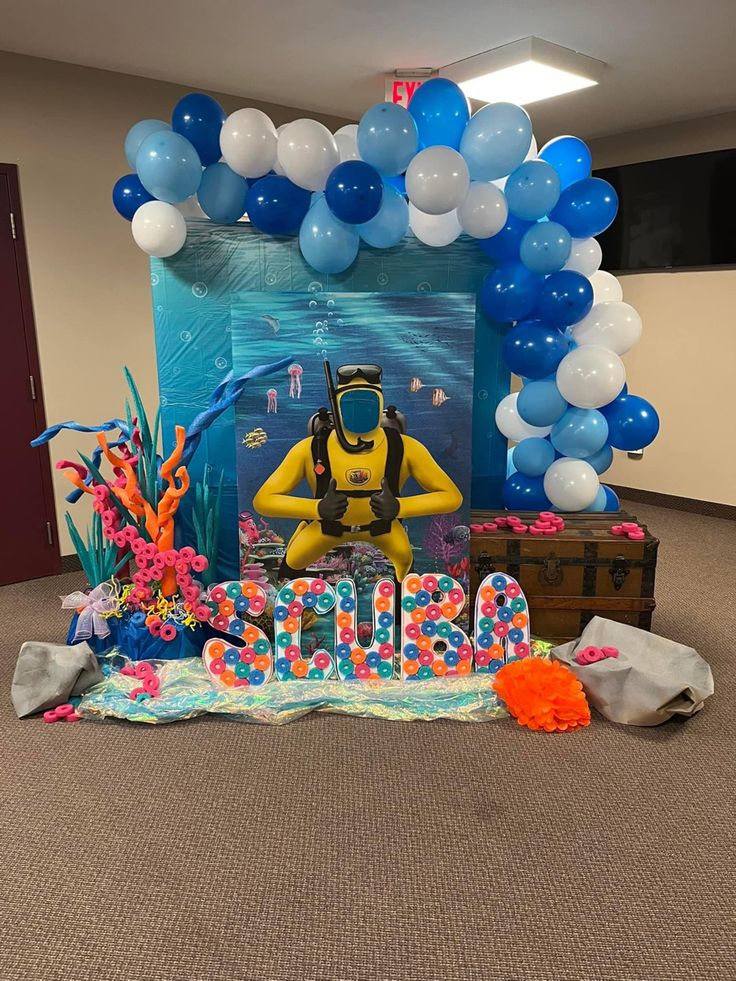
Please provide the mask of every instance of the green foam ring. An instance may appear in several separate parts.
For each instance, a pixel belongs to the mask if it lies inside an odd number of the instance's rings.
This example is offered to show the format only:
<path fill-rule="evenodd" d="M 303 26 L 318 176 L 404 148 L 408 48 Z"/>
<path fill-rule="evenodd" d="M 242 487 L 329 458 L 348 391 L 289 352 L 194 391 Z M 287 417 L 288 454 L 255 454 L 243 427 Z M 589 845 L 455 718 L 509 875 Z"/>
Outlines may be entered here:
<path fill-rule="evenodd" d="M 278 597 L 278 602 L 287 605 L 294 601 L 295 598 L 295 594 L 293 590 L 287 587 L 281 590 Z"/>
<path fill-rule="evenodd" d="M 390 678 L 393 674 L 393 665 L 390 660 L 386 660 L 377 666 L 377 671 L 380 677 L 386 678 Z"/>
<path fill-rule="evenodd" d="M 345 581 L 343 581 L 337 584 L 337 592 L 339 596 L 346 597 L 352 595 L 352 585 Z"/>
<path fill-rule="evenodd" d="M 454 588 L 454 583 L 451 577 L 447 576 L 443 576 L 438 579 L 438 587 L 441 591 L 445 593 Z"/>
<path fill-rule="evenodd" d="M 226 588 L 226 595 L 232 599 L 239 597 L 242 593 L 242 588 L 240 582 L 229 582 Z"/>

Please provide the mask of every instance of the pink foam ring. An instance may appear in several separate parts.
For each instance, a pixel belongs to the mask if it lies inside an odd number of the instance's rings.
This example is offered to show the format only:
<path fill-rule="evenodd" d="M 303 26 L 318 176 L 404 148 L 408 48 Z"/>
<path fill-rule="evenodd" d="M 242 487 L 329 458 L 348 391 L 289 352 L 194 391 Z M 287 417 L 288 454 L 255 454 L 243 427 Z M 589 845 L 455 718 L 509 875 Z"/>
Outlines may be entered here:
<path fill-rule="evenodd" d="M 407 637 L 413 640 L 419 637 L 421 632 L 421 629 L 419 625 L 412 622 L 406 625 L 404 632 Z"/>
<path fill-rule="evenodd" d="M 95 500 L 92 505 L 93 512 L 100 514 L 104 508 L 104 506 L 99 500 Z"/>
<path fill-rule="evenodd" d="M 611 526 L 610 531 L 612 535 L 619 536 L 625 536 L 626 532 L 622 525 L 618 524 L 620 525 L 615 525 Z"/>
<path fill-rule="evenodd" d="M 229 629 L 230 618 L 222 614 L 216 614 L 210 621 L 213 627 L 218 630 L 225 632 Z"/>
<path fill-rule="evenodd" d="M 364 662 L 355 666 L 354 671 L 356 677 L 362 679 L 367 679 L 370 675 L 370 667 Z"/>
<path fill-rule="evenodd" d="M 146 585 L 146 581 L 143 577 L 143 572 L 148 570 L 138 570 L 137 572 L 133 573 L 132 578 L 133 583 L 138 586 L 142 587 Z M 149 581 L 150 579 L 150 572 L 149 574 Z"/>
<path fill-rule="evenodd" d="M 450 590 L 447 595 L 448 600 L 460 608 L 464 605 L 465 599 L 465 593 L 459 586 Z"/>
<path fill-rule="evenodd" d="M 622 522 L 621 527 L 627 531 L 634 530 L 638 530 L 640 526 L 639 526 L 637 522 Z"/>
<path fill-rule="evenodd" d="M 501 638 L 505 637 L 509 631 L 509 626 L 504 622 L 500 621 L 495 624 L 493 628 L 493 632 L 497 636 Z"/>
<path fill-rule="evenodd" d="M 509 580 L 506 585 L 505 590 L 507 597 L 512 599 L 517 598 L 521 594 L 521 590 L 520 586 L 516 582 Z"/>
<path fill-rule="evenodd" d="M 418 661 L 422 666 L 426 666 L 431 665 L 434 659 L 434 655 L 432 651 L 425 650 L 420 652 L 418 656 Z"/>
<path fill-rule="evenodd" d="M 522 524 L 521 520 L 518 516 L 514 515 L 509 515 L 505 518 L 508 525 L 512 526 L 516 524 Z"/>
<path fill-rule="evenodd" d="M 182 588 L 182 592 L 186 588 L 192 587 L 193 582 L 192 577 L 188 574 L 180 574 L 176 576 L 177 584 Z"/>
<path fill-rule="evenodd" d="M 395 653 L 393 644 L 389 643 L 384 643 L 379 646 L 378 651 L 381 658 L 385 660 L 393 657 Z"/>
<path fill-rule="evenodd" d="M 340 639 L 342 643 L 351 644 L 355 641 L 355 632 L 350 628 L 345 628 L 340 631 Z"/>
<path fill-rule="evenodd" d="M 181 574 L 187 574 L 189 571 L 189 563 L 183 561 L 179 558 L 174 566 L 176 573 Z"/>
<path fill-rule="evenodd" d="M 284 656 L 290 661 L 294 661 L 298 660 L 301 656 L 301 651 L 299 646 L 295 645 L 288 645 L 284 651 Z"/>
<path fill-rule="evenodd" d="M 146 585 L 153 580 L 153 575 L 151 569 L 147 568 L 140 568 L 136 574 L 140 580 L 140 585 Z"/>
<path fill-rule="evenodd" d="M 135 563 L 138 568 L 149 568 L 149 562 L 146 556 L 141 552 L 137 552 L 139 553 L 134 553 L 134 559 Z"/>
<path fill-rule="evenodd" d="M 301 616 L 304 608 L 302 603 L 296 600 L 289 604 L 287 608 L 290 616 L 293 617 L 297 617 Z"/>
<path fill-rule="evenodd" d="M 532 536 L 539 537 L 544 535 L 544 530 L 533 526 L 529 528 L 529 532 Z"/>
<path fill-rule="evenodd" d="M 193 571 L 198 572 L 202 572 L 206 570 L 209 564 L 207 558 L 203 555 L 195 555 L 192 559 L 190 564 Z"/>
<path fill-rule="evenodd" d="M 105 502 L 109 495 L 109 491 L 108 487 L 104 484 L 100 484 L 93 487 L 93 493 L 97 500 Z"/>
<path fill-rule="evenodd" d="M 629 531 L 627 537 L 631 540 L 644 540 L 646 536 L 643 531 Z"/>
<path fill-rule="evenodd" d="M 124 536 L 127 542 L 130 544 L 138 537 L 138 532 L 137 528 L 133 525 L 127 525 L 121 529 L 121 532 Z"/>
<path fill-rule="evenodd" d="M 607 657 L 616 658 L 619 656 L 620 652 L 618 648 L 611 646 L 605 646 L 601 648 L 603 654 Z"/>
<path fill-rule="evenodd" d="M 130 676 L 135 677 L 135 668 L 131 665 L 125 665 L 120 669 L 119 673 L 124 676 Z"/>
<path fill-rule="evenodd" d="M 498 526 L 496 522 L 485 522 L 482 526 L 483 531 L 496 531 Z"/>
<path fill-rule="evenodd" d="M 234 681 L 233 686 L 237 688 L 240 687 L 245 687 L 250 686 L 249 678 L 238 678 L 236 677 Z"/>
<path fill-rule="evenodd" d="M 556 529 L 559 533 L 560 532 L 564 531 L 566 526 L 564 521 L 561 521 L 555 525 Z"/>
<path fill-rule="evenodd" d="M 200 591 L 198 586 L 194 585 L 191 582 L 183 587 L 183 593 L 186 601 L 191 604 L 195 604 L 199 598 Z"/>
<path fill-rule="evenodd" d="M 553 536 L 557 534 L 559 529 L 555 528 L 549 528 L 543 530 L 543 534 L 546 536 Z"/>
<path fill-rule="evenodd" d="M 435 603 L 429 603 L 425 610 L 426 616 L 429 620 L 435 621 L 438 620 L 443 616 L 442 611 L 439 605 Z"/>
<path fill-rule="evenodd" d="M 209 595 L 209 599 L 218 604 L 222 602 L 227 599 L 227 595 L 226 590 L 221 586 L 219 585 L 212 588 Z"/>
<path fill-rule="evenodd" d="M 125 536 L 120 531 L 114 533 L 112 540 L 118 548 L 124 548 L 127 543 Z"/>
<path fill-rule="evenodd" d="M 259 595 L 256 595 L 250 599 L 250 611 L 255 614 L 260 614 L 264 610 L 266 603 L 265 598 Z"/>
<path fill-rule="evenodd" d="M 163 556 L 164 562 L 166 566 L 171 568 L 175 567 L 176 563 L 178 559 L 178 552 L 174 549 L 170 549 L 161 553 Z"/>
<path fill-rule="evenodd" d="M 314 579 L 310 587 L 311 591 L 318 595 L 324 593 L 326 588 L 326 583 L 321 579 Z"/>
<path fill-rule="evenodd" d="M 82 720 L 82 716 L 75 711 L 64 718 L 67 723 L 74 723 L 78 722 Z"/>
<path fill-rule="evenodd" d="M 208 621 L 212 611 L 211 611 L 209 607 L 203 604 L 199 604 L 195 609 L 194 614 L 198 621 L 204 622 Z"/>
<path fill-rule="evenodd" d="M 484 617 L 492 617 L 496 615 L 497 611 L 497 607 L 495 603 L 488 601 L 481 604 L 481 612 Z"/>
<path fill-rule="evenodd" d="M 328 654 L 324 651 L 320 651 L 314 655 L 314 666 L 317 668 L 322 670 L 328 667 L 330 663 L 330 658 Z"/>
<path fill-rule="evenodd" d="M 158 551 L 155 544 L 151 542 L 146 542 L 142 551 L 142 553 L 147 557 L 149 561 L 153 561 L 158 553 Z"/>
<path fill-rule="evenodd" d="M 244 663 L 250 664 L 254 662 L 256 655 L 255 650 L 250 647 L 244 647 L 240 653 L 240 660 Z M 290 660 L 293 658 L 289 658 Z"/>
<path fill-rule="evenodd" d="M 157 694 L 160 688 L 160 680 L 157 675 L 151 673 L 143 682 L 143 688 L 151 694 Z"/>
<path fill-rule="evenodd" d="M 512 525 L 512 532 L 516 534 L 523 534 L 527 533 L 528 529 L 528 525 L 520 523 Z"/>
<path fill-rule="evenodd" d="M 503 516 L 496 516 L 493 520 L 497 526 L 502 527 L 507 526 L 509 522 L 507 517 Z"/>
<path fill-rule="evenodd" d="M 109 527 L 116 523 L 115 522 L 117 515 L 115 510 L 111 508 L 106 508 L 101 514 L 101 518 L 103 525 Z"/>
<path fill-rule="evenodd" d="M 52 724 L 59 721 L 61 717 L 57 713 L 55 709 L 54 709 L 43 712 L 43 720 L 45 723 Z"/>
<path fill-rule="evenodd" d="M 464 644 L 459 645 L 457 649 L 458 657 L 464 660 L 471 658 L 473 654 L 473 649 L 471 645 L 462 643 Z"/>
<path fill-rule="evenodd" d="M 190 546 L 184 546 L 179 550 L 179 554 L 180 560 L 190 564 L 196 554 L 195 549 Z"/>
<path fill-rule="evenodd" d="M 213 674 L 218 675 L 222 674 L 226 668 L 225 661 L 221 658 L 215 658 L 210 661 L 209 665 L 209 669 Z"/>
<path fill-rule="evenodd" d="M 150 662 L 142 661 L 135 664 L 135 678 L 142 679 L 149 676 L 155 672 Z"/>
<path fill-rule="evenodd" d="M 436 576 L 432 575 L 426 575 L 422 577 L 422 584 L 424 589 L 430 593 L 435 592 L 438 588 L 438 581 Z"/>
<path fill-rule="evenodd" d="M 160 635 L 161 639 L 167 642 L 170 642 L 176 639 L 177 635 L 176 627 L 171 623 L 164 623 L 160 630 Z"/>
<path fill-rule="evenodd" d="M 549 520 L 540 518 L 535 520 L 534 526 L 538 528 L 543 528 L 552 527 L 554 523 Z"/>
<path fill-rule="evenodd" d="M 488 651 L 478 650 L 475 654 L 475 662 L 477 666 L 483 667 L 487 666 L 490 662 L 490 655 Z"/>
<path fill-rule="evenodd" d="M 514 645 L 514 655 L 522 659 L 528 656 L 530 651 L 529 645 L 525 642 L 521 642 Z"/>
<path fill-rule="evenodd" d="M 553 520 L 558 516 L 553 512 L 548 511 L 539 512 L 539 519 L 546 520 L 551 521 Z"/>
<path fill-rule="evenodd" d="M 143 586 L 136 589 L 137 597 L 140 601 L 145 601 L 151 599 L 153 595 L 153 590 L 148 586 Z"/>
<path fill-rule="evenodd" d="M 138 700 L 137 699 L 138 695 L 143 694 L 147 695 L 149 694 L 144 687 L 140 686 L 131 690 L 129 694 L 129 698 L 134 701 Z"/>
<path fill-rule="evenodd" d="M 65 703 L 55 707 L 54 711 L 56 712 L 59 717 L 65 717 L 75 711 L 74 706 L 70 703 Z"/>
<path fill-rule="evenodd" d="M 382 597 L 389 598 L 394 595 L 394 588 L 393 583 L 386 580 L 380 582 L 378 588 L 379 593 Z"/>
<path fill-rule="evenodd" d="M 471 533 L 477 534 L 481 533 L 485 530 L 485 526 L 482 524 L 473 523 L 469 525 Z"/>

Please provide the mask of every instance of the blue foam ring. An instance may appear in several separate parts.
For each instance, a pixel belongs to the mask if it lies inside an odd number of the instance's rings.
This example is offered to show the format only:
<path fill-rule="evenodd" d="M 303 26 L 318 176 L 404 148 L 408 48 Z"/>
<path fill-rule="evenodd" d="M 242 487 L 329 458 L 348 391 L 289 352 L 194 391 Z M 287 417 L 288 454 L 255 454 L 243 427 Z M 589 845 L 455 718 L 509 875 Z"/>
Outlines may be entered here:
<path fill-rule="evenodd" d="M 351 652 L 351 646 L 345 643 L 341 643 L 336 646 L 335 651 L 336 657 L 340 659 L 349 659 Z"/>
<path fill-rule="evenodd" d="M 278 605 L 274 608 L 273 615 L 274 620 L 281 622 L 287 619 L 289 615 L 287 607 Z"/>
<path fill-rule="evenodd" d="M 415 594 L 415 599 L 417 604 L 422 607 L 427 606 L 431 602 L 432 598 L 430 593 L 426 590 L 420 590 Z"/>
<path fill-rule="evenodd" d="M 418 678 L 418 674 L 414 674 L 416 675 L 407 675 L 404 681 L 409 682 L 413 682 L 419 680 Z"/>
<path fill-rule="evenodd" d="M 355 601 L 352 597 L 348 596 L 341 599 L 340 604 L 340 609 L 346 612 L 352 612 L 355 608 Z"/>
<path fill-rule="evenodd" d="M 386 612 L 379 614 L 378 623 L 380 627 L 388 628 L 393 626 L 394 620 L 393 616 Z"/>
<path fill-rule="evenodd" d="M 492 659 L 489 663 L 488 668 L 490 672 L 494 673 L 500 670 L 503 666 L 503 662 L 499 659 Z"/>
<path fill-rule="evenodd" d="M 318 603 L 318 596 L 313 593 L 309 592 L 302 597 L 302 605 L 307 608 L 311 608 L 315 607 Z"/>
<path fill-rule="evenodd" d="M 454 650 L 447 650 L 444 655 L 444 661 L 448 666 L 453 667 L 458 664 L 460 659 L 458 653 Z"/>
<path fill-rule="evenodd" d="M 503 622 L 510 622 L 512 619 L 514 614 L 513 613 L 509 606 L 503 606 L 497 610 L 497 615 L 498 619 Z"/>
<path fill-rule="evenodd" d="M 372 668 L 377 668 L 382 660 L 380 654 L 376 651 L 371 651 L 366 657 L 365 663 Z"/>
<path fill-rule="evenodd" d="M 248 610 L 250 605 L 250 601 L 248 597 L 241 595 L 234 600 L 234 605 L 235 609 L 239 612 L 244 612 Z"/>
<path fill-rule="evenodd" d="M 142 626 L 145 624 L 146 614 L 142 612 L 136 612 L 131 615 L 130 620 L 131 624 L 135 626 Z"/>
<path fill-rule="evenodd" d="M 421 626 L 421 630 L 424 635 L 431 637 L 437 635 L 437 626 L 435 622 L 429 620 L 424 622 Z"/>
<path fill-rule="evenodd" d="M 240 660 L 239 651 L 233 648 L 231 648 L 226 651 L 224 655 L 224 659 L 226 663 L 232 665 L 237 664 Z"/>
<path fill-rule="evenodd" d="M 455 647 L 457 647 L 464 643 L 465 643 L 465 637 L 461 632 L 457 631 L 452 631 L 449 635 L 449 640 L 451 644 Z"/>
<path fill-rule="evenodd" d="M 352 586 L 348 581 L 342 581 L 337 584 L 337 594 L 342 597 L 350 597 L 352 593 Z"/>
<path fill-rule="evenodd" d="M 519 628 L 513 627 L 509 632 L 507 636 L 508 641 L 513 644 L 521 643 L 523 641 L 524 635 L 523 631 Z"/>
<path fill-rule="evenodd" d="M 275 664 L 276 672 L 281 673 L 287 672 L 291 670 L 291 662 L 287 658 L 281 657 L 276 660 Z"/>
<path fill-rule="evenodd" d="M 418 658 L 419 654 L 419 648 L 414 644 L 405 644 L 403 650 L 403 654 L 407 659 L 414 660 Z"/>
<path fill-rule="evenodd" d="M 229 625 L 228 630 L 230 633 L 236 636 L 239 636 L 243 634 L 245 627 L 245 622 L 237 618 L 232 618 Z"/>
<path fill-rule="evenodd" d="M 259 670 L 255 670 L 250 672 L 249 679 L 251 685 L 256 686 L 261 685 L 265 680 L 265 673 Z"/>
<path fill-rule="evenodd" d="M 500 591 L 504 589 L 507 583 L 507 580 L 505 576 L 501 574 L 497 574 L 492 577 L 491 581 L 491 585 L 493 589 Z"/>
<path fill-rule="evenodd" d="M 476 642 L 477 646 L 485 650 L 489 648 L 493 644 L 494 640 L 494 636 L 490 633 L 485 632 L 478 635 Z"/>

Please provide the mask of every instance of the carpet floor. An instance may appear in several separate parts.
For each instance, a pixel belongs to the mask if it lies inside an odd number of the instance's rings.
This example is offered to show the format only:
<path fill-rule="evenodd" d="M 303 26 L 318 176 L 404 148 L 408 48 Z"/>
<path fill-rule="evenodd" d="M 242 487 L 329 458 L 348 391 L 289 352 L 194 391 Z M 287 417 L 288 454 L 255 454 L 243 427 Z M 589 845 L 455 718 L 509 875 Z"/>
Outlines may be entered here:
<path fill-rule="evenodd" d="M 736 978 L 736 816 L 734 676 L 730 649 L 736 621 L 733 585 L 736 523 L 632 504 L 661 540 L 655 630 L 696 647 L 713 665 L 717 693 L 694 719 L 647 730 L 616 726 L 595 715 L 589 730 L 563 735 L 532 734 L 508 720 L 473 726 L 444 722 L 403 724 L 315 715 L 281 728 L 258 727 L 214 717 L 154 729 L 115 721 L 68 726 L 16 720 L 7 695 L 18 646 L 25 639 L 60 641 L 67 623 L 56 598 L 80 583 L 77 574 L 0 589 L 2 624 L 0 736 L 0 980 L 5 981 L 533 981 L 684 981 Z"/>

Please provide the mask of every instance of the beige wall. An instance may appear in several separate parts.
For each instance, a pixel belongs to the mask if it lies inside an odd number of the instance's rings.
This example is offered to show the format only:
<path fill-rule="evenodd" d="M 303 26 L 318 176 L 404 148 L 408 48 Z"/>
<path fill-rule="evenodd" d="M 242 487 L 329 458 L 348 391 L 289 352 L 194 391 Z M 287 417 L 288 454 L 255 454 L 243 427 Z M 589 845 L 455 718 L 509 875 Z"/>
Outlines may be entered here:
<path fill-rule="evenodd" d="M 114 212 L 110 195 L 115 180 L 130 169 L 123 153 L 123 139 L 131 124 L 145 117 L 168 119 L 175 103 L 188 89 L 142 78 L 0 53 L 0 162 L 18 164 L 47 418 L 49 423 L 72 419 L 93 424 L 123 413 L 126 390 L 121 367 L 128 364 L 148 405 L 154 408 L 158 399 L 147 257 L 133 244 L 129 224 Z M 228 112 L 245 105 L 259 106 L 278 124 L 311 113 L 255 102 L 246 98 L 217 95 Z M 77 447 L 92 446 L 93 437 L 61 435 L 52 443 L 52 459 L 74 459 Z M 72 552 L 63 519 L 69 485 L 55 472 L 54 481 L 63 555 Z M 78 525 L 86 523 L 82 502 L 71 510 Z M 347 122 L 331 117 L 319 117 L 333 129 Z"/>
<path fill-rule="evenodd" d="M 625 299 L 639 311 L 645 328 L 640 343 L 624 357 L 631 390 L 650 399 L 659 411 L 662 427 L 659 437 L 639 461 L 619 453 L 605 480 L 625 486 L 728 504 L 736 505 L 736 439 L 734 435 L 734 366 L 736 362 L 736 269 L 625 274 L 621 279 Z M 590 143 L 596 168 L 692 153 L 736 147 L 736 111 L 731 113 L 603 138 Z"/>

